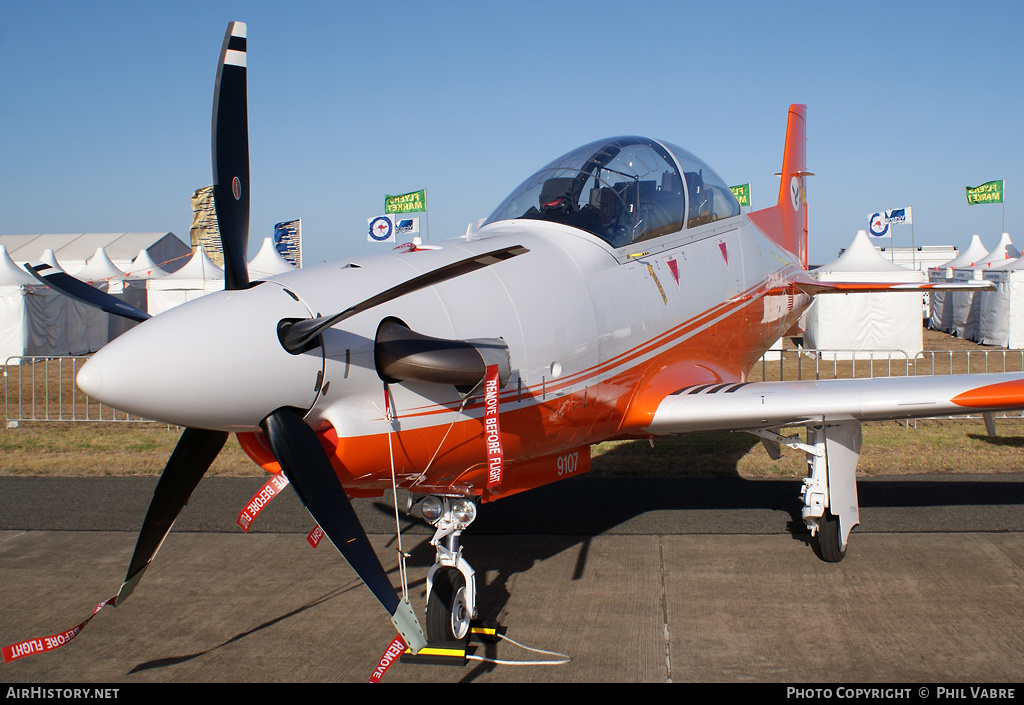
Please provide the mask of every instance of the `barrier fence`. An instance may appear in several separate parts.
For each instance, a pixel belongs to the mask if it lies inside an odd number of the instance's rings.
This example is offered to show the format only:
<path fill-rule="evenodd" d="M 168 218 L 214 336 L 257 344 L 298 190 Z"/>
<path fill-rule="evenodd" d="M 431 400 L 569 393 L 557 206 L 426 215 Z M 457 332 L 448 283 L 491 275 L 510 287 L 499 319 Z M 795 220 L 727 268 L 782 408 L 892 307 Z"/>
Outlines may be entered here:
<path fill-rule="evenodd" d="M 8 428 L 16 427 L 20 422 L 53 421 L 97 422 L 152 422 L 126 413 L 92 399 L 78 389 L 75 379 L 79 370 L 88 358 L 84 356 L 39 357 L 30 356 L 7 357 L 3 370 L 5 397 L 4 408 Z"/>
<path fill-rule="evenodd" d="M 902 351 L 863 351 L 819 350 L 801 348 L 771 351 L 753 367 L 748 381 L 778 381 L 984 373 L 1024 371 L 1024 349 L 927 351 L 911 356 Z M 18 356 L 7 358 L 3 369 L 5 398 L 4 407 L 8 429 L 22 422 L 57 421 L 90 422 L 153 422 L 115 409 L 90 398 L 77 388 L 75 377 L 88 356 L 41 357 Z M 1006 418 L 1024 418 L 1024 412 L 1015 412 Z"/>
<path fill-rule="evenodd" d="M 797 348 L 768 352 L 751 370 L 750 381 L 781 381 L 968 374 L 1024 371 L 1024 350 L 1013 349 L 923 351 L 912 356 L 904 351 L 825 350 Z M 995 418 L 1024 419 L 1024 410 L 1000 413 Z M 981 418 L 973 415 L 965 415 L 957 418 Z"/>
<path fill-rule="evenodd" d="M 771 351 L 757 363 L 751 372 L 750 381 L 783 381 L 852 378 L 941 375 L 1024 371 L 1024 349 L 925 351 L 912 356 L 903 351 L 881 351 L 819 350 L 800 348 Z"/>

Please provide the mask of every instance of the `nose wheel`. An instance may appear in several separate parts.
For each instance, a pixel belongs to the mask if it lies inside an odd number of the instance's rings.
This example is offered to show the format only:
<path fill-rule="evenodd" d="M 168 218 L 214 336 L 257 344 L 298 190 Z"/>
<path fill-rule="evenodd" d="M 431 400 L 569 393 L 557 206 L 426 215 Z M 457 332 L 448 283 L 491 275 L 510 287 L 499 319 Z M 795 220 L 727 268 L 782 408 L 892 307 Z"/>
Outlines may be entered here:
<path fill-rule="evenodd" d="M 462 555 L 460 540 L 461 533 L 476 518 L 476 506 L 470 498 L 429 496 L 421 502 L 421 511 L 425 519 L 433 524 L 436 530 L 431 542 L 436 550 L 435 562 L 428 572 L 427 581 L 426 635 L 428 642 L 464 642 L 470 635 L 472 621 L 476 616 L 476 595 L 475 572 Z"/>
<path fill-rule="evenodd" d="M 425 622 L 428 642 L 443 641 L 463 641 L 468 637 L 473 616 L 467 600 L 467 588 L 465 579 L 459 571 L 451 568 L 443 568 L 435 573 L 431 593 L 427 603 Z"/>

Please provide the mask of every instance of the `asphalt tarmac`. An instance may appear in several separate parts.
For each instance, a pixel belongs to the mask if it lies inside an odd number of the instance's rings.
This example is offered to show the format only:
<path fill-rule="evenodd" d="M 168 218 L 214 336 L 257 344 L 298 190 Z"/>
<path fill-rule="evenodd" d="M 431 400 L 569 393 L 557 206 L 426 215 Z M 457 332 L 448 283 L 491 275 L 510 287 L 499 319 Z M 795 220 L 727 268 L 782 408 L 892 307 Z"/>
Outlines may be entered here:
<path fill-rule="evenodd" d="M 471 659 L 454 665 L 393 664 L 384 683 L 497 683 L 678 682 L 817 684 L 912 683 L 1024 683 L 1024 475 L 868 478 L 860 482 L 861 520 L 842 563 L 826 564 L 815 556 L 799 515 L 799 480 L 688 479 L 668 480 L 575 478 L 482 507 L 480 519 L 464 534 L 464 554 L 477 571 L 482 615 L 499 620 L 511 641 L 470 645 Z M 304 540 L 313 523 L 289 490 L 273 500 L 245 534 L 233 522 L 263 482 L 257 478 L 208 478 L 202 482 L 135 593 L 120 608 L 106 607 L 76 637 L 60 648 L 0 665 L 0 684 L 136 685 L 159 683 L 366 683 L 395 634 L 383 611 L 328 542 L 313 550 Z M 60 633 L 80 623 L 119 588 L 156 480 L 152 478 L 3 478 L 0 485 L 0 646 Z M 372 542 L 398 585 L 395 516 L 390 497 L 355 502 Z M 432 560 L 429 526 L 402 514 L 402 549 L 410 555 L 409 588 L 413 604 L 422 611 L 425 574 Z"/>

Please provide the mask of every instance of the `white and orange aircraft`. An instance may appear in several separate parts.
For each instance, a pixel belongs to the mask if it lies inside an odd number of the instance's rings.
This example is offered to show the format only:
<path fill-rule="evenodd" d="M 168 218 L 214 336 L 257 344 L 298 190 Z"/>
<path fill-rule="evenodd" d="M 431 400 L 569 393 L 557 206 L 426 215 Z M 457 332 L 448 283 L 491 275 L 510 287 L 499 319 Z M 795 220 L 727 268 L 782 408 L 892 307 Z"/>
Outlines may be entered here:
<path fill-rule="evenodd" d="M 224 40 L 215 89 L 213 159 L 216 206 L 225 257 L 226 288 L 152 318 L 59 272 L 39 267 L 35 273 L 52 286 L 113 313 L 144 321 L 100 350 L 80 371 L 77 384 L 89 395 L 116 408 L 186 428 L 158 483 L 117 603 L 130 595 L 187 499 L 232 432 L 252 459 L 271 473 L 283 472 L 308 510 L 385 609 L 413 653 L 430 641 L 463 640 L 477 609 L 475 575 L 460 546 L 460 535 L 475 517 L 477 506 L 589 470 L 589 445 L 611 439 L 646 438 L 722 429 L 755 432 L 776 458 L 782 443 L 806 452 L 809 470 L 801 493 L 804 519 L 826 561 L 842 560 L 851 528 L 859 522 L 855 474 L 863 421 L 1024 408 L 1024 379 L 1018 374 L 749 383 L 748 372 L 770 345 L 790 330 L 816 294 L 926 287 L 933 285 L 819 283 L 807 274 L 808 254 L 804 105 L 789 107 L 778 204 L 745 215 L 721 178 L 694 154 L 667 142 L 630 135 L 591 143 L 559 157 L 524 181 L 477 229 L 452 239 L 250 281 L 246 266 L 249 191 L 244 23 L 231 23 Z M 436 562 L 428 573 L 425 633 L 408 599 L 397 595 L 350 505 L 349 497 L 377 496 L 394 488 L 405 490 L 435 526 Z M 783 435 L 783 428 L 806 427 L 806 440 Z"/>

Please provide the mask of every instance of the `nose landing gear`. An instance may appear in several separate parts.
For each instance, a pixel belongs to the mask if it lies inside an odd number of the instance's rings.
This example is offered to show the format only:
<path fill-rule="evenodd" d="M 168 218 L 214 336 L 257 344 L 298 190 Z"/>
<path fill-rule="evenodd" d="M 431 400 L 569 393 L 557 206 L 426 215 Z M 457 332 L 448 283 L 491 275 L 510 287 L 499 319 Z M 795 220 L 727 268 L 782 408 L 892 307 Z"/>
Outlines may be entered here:
<path fill-rule="evenodd" d="M 435 562 L 428 571 L 426 585 L 427 594 L 425 627 L 427 646 L 415 655 L 405 654 L 401 660 L 424 663 L 463 665 L 467 662 L 467 646 L 470 639 L 495 644 L 503 630 L 496 623 L 477 620 L 477 593 L 475 571 L 463 557 L 460 542 L 461 533 L 475 520 L 477 511 L 475 503 L 469 498 L 430 495 L 424 498 L 419 506 L 425 519 L 435 527 L 435 533 L 430 542 L 436 549 Z"/>
<path fill-rule="evenodd" d="M 430 543 L 436 548 L 435 562 L 427 573 L 427 641 L 463 641 L 468 637 L 472 620 L 476 617 L 476 590 L 475 571 L 463 557 L 460 539 L 462 531 L 468 527 L 476 517 L 476 506 L 472 499 L 430 496 L 423 500 L 421 510 L 425 518 L 435 526 L 436 530 Z"/>

